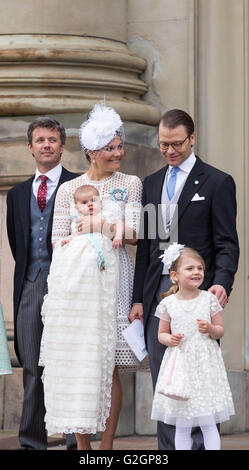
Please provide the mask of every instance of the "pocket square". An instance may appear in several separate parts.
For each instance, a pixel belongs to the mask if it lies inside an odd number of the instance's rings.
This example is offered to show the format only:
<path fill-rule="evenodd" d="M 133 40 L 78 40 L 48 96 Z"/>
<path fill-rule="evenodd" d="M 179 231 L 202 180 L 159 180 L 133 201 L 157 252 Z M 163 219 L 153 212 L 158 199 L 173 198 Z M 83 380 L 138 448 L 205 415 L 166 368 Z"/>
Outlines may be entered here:
<path fill-rule="evenodd" d="M 205 200 L 205 197 L 203 196 L 199 196 L 197 192 L 193 197 L 191 201 L 198 201 Z"/>

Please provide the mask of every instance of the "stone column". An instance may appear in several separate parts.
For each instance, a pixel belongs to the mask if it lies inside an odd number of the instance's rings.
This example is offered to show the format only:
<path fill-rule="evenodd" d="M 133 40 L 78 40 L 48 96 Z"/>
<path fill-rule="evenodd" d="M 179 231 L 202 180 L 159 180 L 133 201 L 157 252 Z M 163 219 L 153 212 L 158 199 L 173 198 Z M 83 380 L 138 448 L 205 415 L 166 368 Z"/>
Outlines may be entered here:
<path fill-rule="evenodd" d="M 160 115 L 155 107 L 143 100 L 143 95 L 147 92 L 148 86 L 141 76 L 146 67 L 146 61 L 127 47 L 127 0 L 43 0 L 26 0 L 22 2 L 18 0 L 0 1 L 1 12 L 0 21 L 0 162 L 1 167 L 0 184 L 0 212 L 1 232 L 0 257 L 0 297 L 3 307 L 9 339 L 13 339 L 12 287 L 14 264 L 8 245 L 5 222 L 6 212 L 6 191 L 14 185 L 28 178 L 34 171 L 34 162 L 28 150 L 26 133 L 28 125 L 37 115 L 51 115 L 61 121 L 67 132 L 66 150 L 63 155 L 63 163 L 70 171 L 81 172 L 87 170 L 87 164 L 79 144 L 78 133 L 79 126 L 95 103 L 105 99 L 107 105 L 113 106 L 120 114 L 125 123 L 127 138 L 126 160 L 123 165 L 123 171 L 138 174 L 139 161 L 143 172 L 144 167 L 143 160 L 145 152 L 142 145 L 154 137 L 154 127 Z M 4 427 L 9 429 L 17 427 L 20 416 L 22 394 L 21 375 L 13 350 L 13 341 L 9 341 L 14 369 L 14 375 L 0 379 L 0 419 Z M 124 393 L 126 400 L 122 410 L 118 433 L 131 435 L 134 431 L 133 373 L 127 380 L 123 380 Z M 156 157 L 152 166 L 156 164 Z"/>
<path fill-rule="evenodd" d="M 223 425 L 224 432 L 244 430 L 248 413 L 247 402 L 246 378 L 248 374 L 249 358 L 248 290 L 248 176 L 249 172 L 248 119 L 248 85 L 248 0 L 197 0 L 196 5 L 197 20 L 196 29 L 197 65 L 196 104 L 198 147 L 199 154 L 211 164 L 232 175 L 235 180 L 237 188 L 238 214 L 238 229 L 241 253 L 239 268 L 229 303 L 224 312 L 225 335 L 221 342 L 225 362 L 228 369 L 236 406 L 236 416 L 230 422 Z"/>
<path fill-rule="evenodd" d="M 146 59 L 148 65 L 142 77 L 148 85 L 148 90 L 145 97 L 148 102 L 158 108 L 161 114 L 168 109 L 177 108 L 184 109 L 194 117 L 195 112 L 195 0 L 156 0 L 128 0 L 128 45 L 133 52 Z M 150 419 L 153 394 L 151 376 L 150 372 L 140 371 L 136 373 L 136 415 L 135 428 L 137 433 L 147 435 L 156 434 L 156 422 Z M 158 169 L 166 163 L 161 156 L 157 161 Z M 152 168 L 146 168 L 148 175 Z M 155 147 L 152 152 L 156 155 Z"/>

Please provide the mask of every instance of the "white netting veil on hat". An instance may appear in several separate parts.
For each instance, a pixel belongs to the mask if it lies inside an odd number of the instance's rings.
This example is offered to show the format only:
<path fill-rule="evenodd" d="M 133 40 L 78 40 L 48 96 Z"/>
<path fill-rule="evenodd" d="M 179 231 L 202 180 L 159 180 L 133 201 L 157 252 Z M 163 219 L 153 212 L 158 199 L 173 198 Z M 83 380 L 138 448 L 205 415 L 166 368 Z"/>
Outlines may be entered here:
<path fill-rule="evenodd" d="M 122 142 L 124 142 L 124 132 L 123 123 L 118 113 L 111 107 L 107 107 L 103 104 L 96 104 L 90 113 L 87 121 L 83 122 L 79 130 L 79 137 L 81 145 L 84 151 L 91 150 L 99 150 L 105 146 L 114 138 L 117 133 L 120 135 Z"/>

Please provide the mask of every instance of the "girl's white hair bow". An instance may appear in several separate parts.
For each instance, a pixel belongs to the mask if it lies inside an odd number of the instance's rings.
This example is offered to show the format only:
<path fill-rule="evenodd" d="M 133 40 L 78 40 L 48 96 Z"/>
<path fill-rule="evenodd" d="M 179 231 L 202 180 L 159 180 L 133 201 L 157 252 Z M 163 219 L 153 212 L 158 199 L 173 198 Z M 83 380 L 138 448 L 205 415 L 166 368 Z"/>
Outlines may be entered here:
<path fill-rule="evenodd" d="M 169 271 L 172 264 L 180 255 L 181 251 L 184 249 L 185 245 L 179 244 L 175 242 L 174 243 L 170 245 L 166 250 L 165 248 L 163 255 L 162 255 L 158 258 L 162 258 L 162 261 L 164 265 L 168 270 Z"/>

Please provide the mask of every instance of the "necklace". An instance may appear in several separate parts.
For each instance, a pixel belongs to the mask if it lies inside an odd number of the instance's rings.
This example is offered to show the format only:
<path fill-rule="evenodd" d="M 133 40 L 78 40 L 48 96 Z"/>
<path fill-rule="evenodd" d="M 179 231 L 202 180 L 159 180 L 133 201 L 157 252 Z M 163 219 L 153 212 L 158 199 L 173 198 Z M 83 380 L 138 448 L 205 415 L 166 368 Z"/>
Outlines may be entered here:
<path fill-rule="evenodd" d="M 88 173 L 85 173 L 85 177 L 89 184 L 93 183 L 97 185 L 99 184 L 103 184 L 103 182 L 105 182 L 111 179 L 115 173 L 114 173 L 107 177 L 100 180 L 95 180 L 90 178 L 87 174 Z"/>
<path fill-rule="evenodd" d="M 180 301 L 182 305 L 181 305 L 184 311 L 189 312 L 195 309 L 198 303 L 199 303 L 199 299 L 201 295 L 201 292 L 198 296 L 192 299 L 186 300 L 178 299 L 176 299 Z"/>

